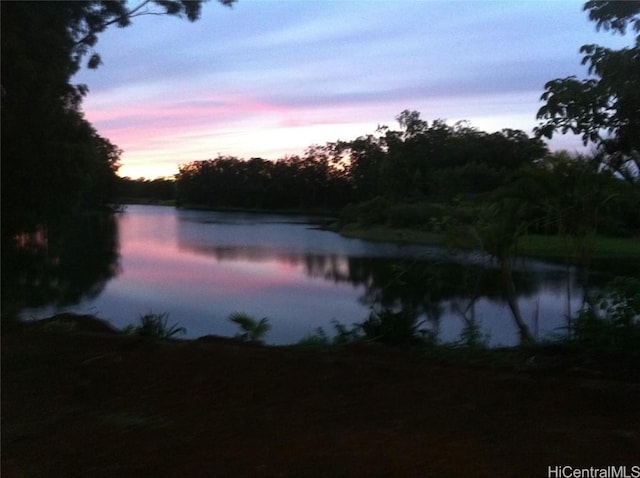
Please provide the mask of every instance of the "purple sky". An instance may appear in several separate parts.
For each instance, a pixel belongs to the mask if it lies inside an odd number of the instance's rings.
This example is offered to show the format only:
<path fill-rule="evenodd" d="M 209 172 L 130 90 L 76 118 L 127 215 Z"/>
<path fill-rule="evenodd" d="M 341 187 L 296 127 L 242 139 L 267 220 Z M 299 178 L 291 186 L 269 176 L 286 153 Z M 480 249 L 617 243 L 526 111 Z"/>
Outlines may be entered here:
<path fill-rule="evenodd" d="M 73 81 L 88 84 L 90 91 L 84 102 L 85 115 L 101 134 L 123 149 L 121 176 L 152 178 L 177 174 L 179 164 L 212 158 L 219 154 L 272 159 L 303 152 L 307 146 L 373 133 L 379 124 L 397 127 L 394 117 L 404 109 L 419 110 L 423 120 L 446 119 L 450 125 L 461 119 L 486 132 L 510 127 L 531 133 L 546 81 L 571 75 L 586 76 L 578 49 L 587 42 L 619 47 L 626 42 L 605 32 L 598 32 L 582 10 L 583 1 L 568 0 L 491 1 L 371 0 L 240 0 L 231 10 L 214 1 L 204 5 L 201 19 L 194 24 L 176 18 L 152 16 L 138 18 L 126 29 L 111 28 L 99 37 L 97 48 L 104 62 L 97 70 L 82 70 Z M 578 138 L 559 137 L 550 143 L 551 148 L 581 149 Z"/>

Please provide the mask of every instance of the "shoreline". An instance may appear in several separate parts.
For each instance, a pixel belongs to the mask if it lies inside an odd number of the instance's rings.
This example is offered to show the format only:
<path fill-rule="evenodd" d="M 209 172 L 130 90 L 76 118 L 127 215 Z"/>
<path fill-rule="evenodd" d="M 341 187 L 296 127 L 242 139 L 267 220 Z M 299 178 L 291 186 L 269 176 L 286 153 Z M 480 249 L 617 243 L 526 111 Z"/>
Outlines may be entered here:
<path fill-rule="evenodd" d="M 334 226 L 328 229 L 346 237 L 355 238 L 377 242 L 387 242 L 399 244 L 415 244 L 437 246 L 447 246 L 448 242 L 446 234 L 407 228 L 392 228 L 384 226 L 375 226 L 367 228 L 351 226 L 347 226 L 340 228 Z M 571 237 L 532 235 L 527 235 L 522 237 L 517 246 L 515 255 L 536 258 L 573 262 L 571 249 L 575 242 Z M 628 238 L 596 236 L 587 240 L 592 241 L 591 259 L 630 259 L 640 261 L 640 238 Z M 460 250 L 473 250 L 461 246 Z"/>
<path fill-rule="evenodd" d="M 518 373 L 548 373 L 573 376 L 593 377 L 606 375 L 611 379 L 620 378 L 640 382 L 640 373 L 636 376 L 616 372 L 611 362 L 622 364 L 640 372 L 640 351 L 613 349 L 591 348 L 561 341 L 543 341 L 519 345 L 494 347 L 465 345 L 454 343 L 392 346 L 364 339 L 341 343 L 329 343 L 321 345 L 307 344 L 302 342 L 282 345 L 245 340 L 238 336 L 226 336 L 211 334 L 191 338 L 148 336 L 128 333 L 117 328 L 109 322 L 96 316 L 67 312 L 36 320 L 14 320 L 4 324 L 4 334 L 42 334 L 110 337 L 114 340 L 172 344 L 208 344 L 230 346 L 242 349 L 261 349 L 267 351 L 288 351 L 304 353 L 317 353 L 328 356 L 353 351 L 364 356 L 403 357 L 413 360 L 435 361 L 444 364 L 496 369 Z"/>

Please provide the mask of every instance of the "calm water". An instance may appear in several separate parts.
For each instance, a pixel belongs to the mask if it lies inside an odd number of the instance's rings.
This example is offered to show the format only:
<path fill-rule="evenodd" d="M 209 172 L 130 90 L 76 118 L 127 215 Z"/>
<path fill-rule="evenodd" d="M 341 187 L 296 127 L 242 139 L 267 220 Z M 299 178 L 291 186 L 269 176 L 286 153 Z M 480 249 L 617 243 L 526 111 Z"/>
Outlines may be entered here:
<path fill-rule="evenodd" d="M 85 252 L 85 263 L 89 256 L 112 257 L 99 267 L 106 271 L 89 285 L 80 273 L 68 273 L 64 279 L 49 279 L 51 289 L 60 289 L 68 295 L 55 306 L 31 308 L 22 313 L 26 317 L 41 317 L 63 310 L 97 315 L 120 328 L 136 322 L 139 314 L 168 312 L 170 323 L 178 322 L 187 329 L 186 338 L 210 334 L 233 336 L 238 328 L 227 319 L 230 313 L 241 310 L 257 318 L 268 317 L 273 328 L 266 336 L 266 343 L 281 344 L 293 343 L 322 326 L 327 333 L 333 333 L 332 319 L 348 325 L 365 320 L 371 311 L 380 307 L 411 308 L 445 341 L 456 341 L 466 320 L 477 320 L 492 345 L 509 345 L 517 343 L 518 335 L 510 313 L 500 294 L 498 272 L 489 260 L 478 255 L 451 255 L 444 249 L 422 246 L 402 246 L 348 239 L 316 227 L 311 217 L 176 210 L 172 208 L 151 206 L 129 206 L 126 212 L 118 215 L 114 227 L 115 238 L 105 242 L 116 254 Z M 582 289 L 576 285 L 576 272 L 566 267 L 540 261 L 519 261 L 515 278 L 521 309 L 533 332 L 542 338 L 566 325 L 567 310 L 575 312 L 582 302 Z M 58 262 L 69 263 L 84 261 L 71 257 L 85 249 L 77 244 Z M 72 285 L 76 282 L 85 288 L 79 291 Z"/>

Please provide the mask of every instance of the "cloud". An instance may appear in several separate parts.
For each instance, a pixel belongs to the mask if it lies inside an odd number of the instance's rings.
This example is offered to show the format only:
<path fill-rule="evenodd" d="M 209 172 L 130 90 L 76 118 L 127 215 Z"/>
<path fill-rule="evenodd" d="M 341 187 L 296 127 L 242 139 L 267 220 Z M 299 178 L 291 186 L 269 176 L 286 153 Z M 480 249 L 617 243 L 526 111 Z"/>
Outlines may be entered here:
<path fill-rule="evenodd" d="M 100 37 L 97 47 L 105 63 L 96 71 L 82 71 L 76 78 L 91 88 L 83 106 L 87 117 L 103 135 L 125 149 L 122 171 L 150 169 L 166 171 L 172 163 L 174 173 L 181 158 L 205 159 L 221 152 L 242 157 L 254 156 L 273 157 L 302 151 L 307 145 L 372 133 L 377 124 L 394 124 L 393 118 L 403 109 L 418 109 L 424 118 L 470 119 L 478 128 L 519 127 L 529 131 L 536 123 L 535 116 L 545 81 L 584 72 L 578 53 L 579 45 L 596 41 L 594 30 L 581 11 L 582 2 L 420 1 L 274 1 L 242 0 L 230 10 L 212 2 L 204 6 L 202 19 L 193 24 L 167 17 L 139 18 L 130 28 L 109 30 Z"/>

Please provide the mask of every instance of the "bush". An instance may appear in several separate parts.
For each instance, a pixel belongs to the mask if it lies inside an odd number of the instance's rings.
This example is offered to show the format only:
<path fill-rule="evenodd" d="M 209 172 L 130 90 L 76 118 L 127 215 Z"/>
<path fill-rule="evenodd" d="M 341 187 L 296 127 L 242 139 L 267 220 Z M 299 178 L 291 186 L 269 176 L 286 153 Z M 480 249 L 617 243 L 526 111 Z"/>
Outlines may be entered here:
<path fill-rule="evenodd" d="M 488 347 L 490 337 L 488 333 L 483 331 L 479 324 L 475 321 L 468 321 L 464 326 L 460 334 L 460 339 L 454 344 L 459 347 L 477 349 L 484 349 Z"/>
<path fill-rule="evenodd" d="M 345 325 L 334 319 L 331 322 L 335 330 L 336 334 L 331 340 L 322 327 L 318 327 L 315 333 L 306 336 L 298 342 L 298 345 L 305 346 L 315 346 L 319 347 L 326 346 L 335 346 L 344 345 L 355 342 L 363 338 L 359 328 L 357 325 L 350 329 Z"/>
<path fill-rule="evenodd" d="M 363 227 L 375 225 L 384 224 L 386 219 L 385 214 L 385 210 L 391 205 L 390 201 L 382 197 L 377 197 L 368 201 L 357 204 L 351 204 L 345 207 L 341 213 L 339 222 L 343 225 L 348 224 L 356 224 Z"/>
<path fill-rule="evenodd" d="M 318 327 L 315 333 L 309 334 L 302 338 L 297 344 L 298 345 L 306 347 L 325 347 L 331 345 L 331 343 L 324 330 L 322 327 Z"/>
<path fill-rule="evenodd" d="M 570 340 L 578 344 L 593 347 L 622 348 L 640 348 L 640 279 L 625 277 L 618 277 L 608 284 L 604 290 L 596 295 L 592 304 L 588 305 L 581 310 L 574 321 L 571 331 Z"/>
<path fill-rule="evenodd" d="M 417 203 L 415 204 L 399 204 L 388 207 L 384 212 L 385 219 L 387 226 L 402 228 L 406 227 L 413 228 L 428 228 L 434 221 L 439 221 L 445 214 L 441 206 L 424 203 Z"/>

